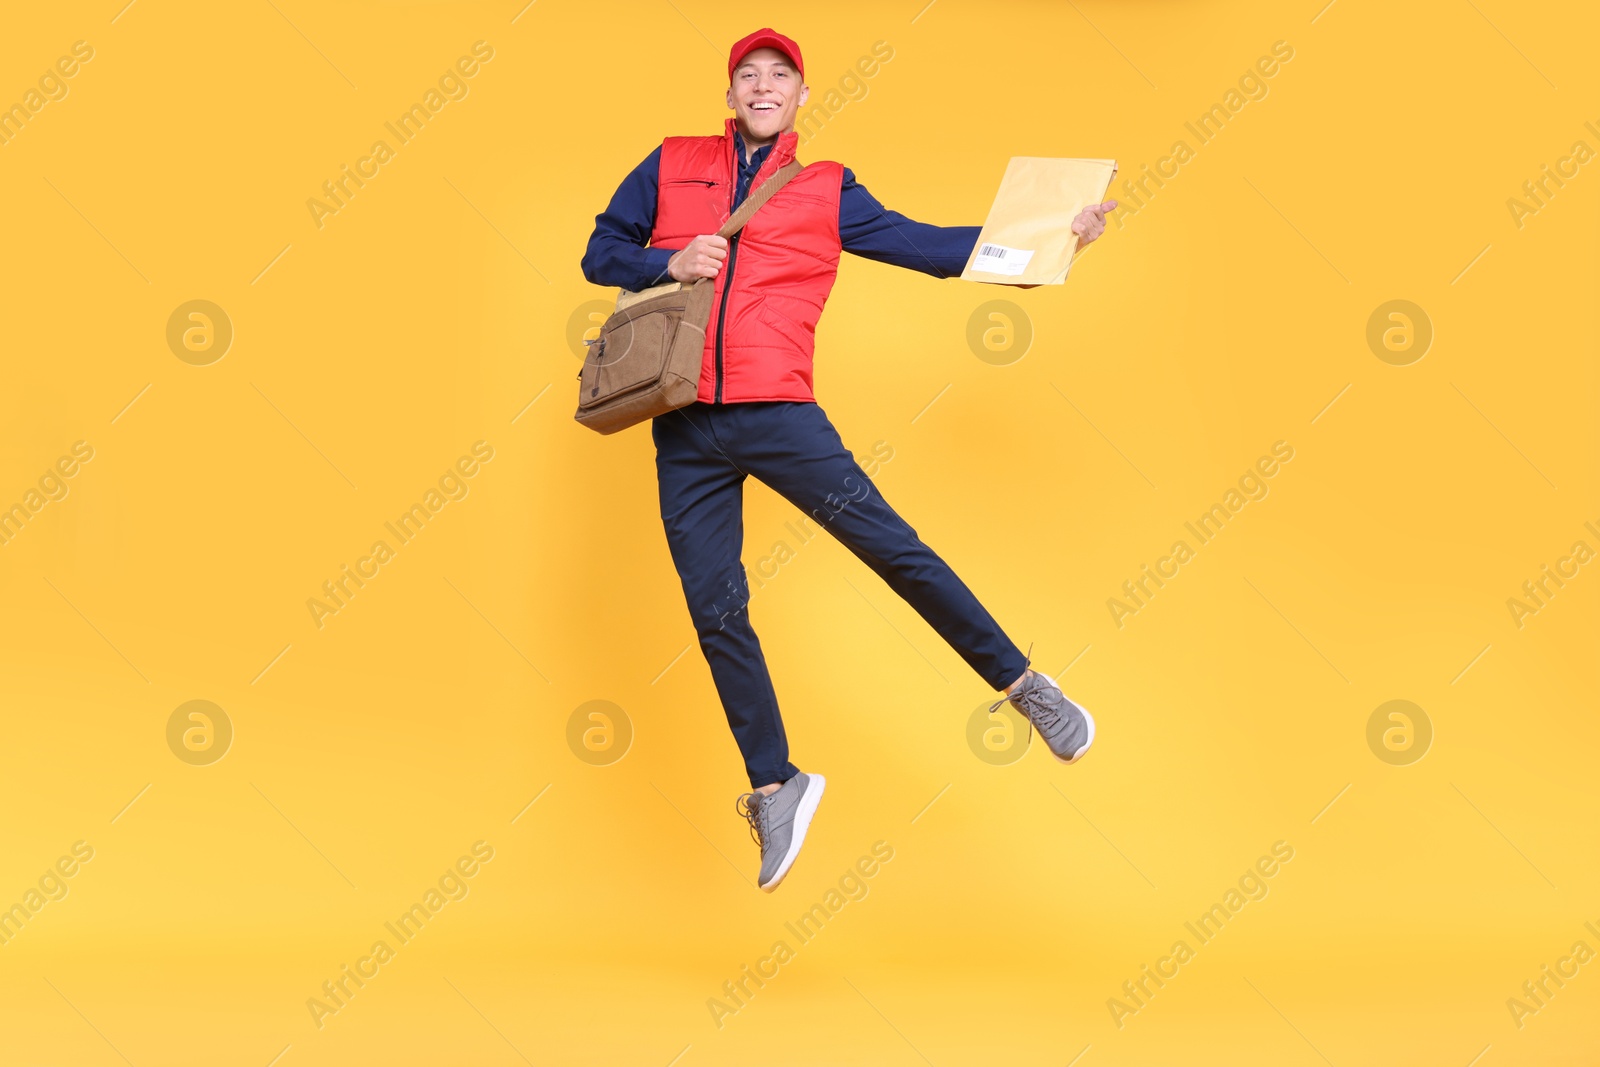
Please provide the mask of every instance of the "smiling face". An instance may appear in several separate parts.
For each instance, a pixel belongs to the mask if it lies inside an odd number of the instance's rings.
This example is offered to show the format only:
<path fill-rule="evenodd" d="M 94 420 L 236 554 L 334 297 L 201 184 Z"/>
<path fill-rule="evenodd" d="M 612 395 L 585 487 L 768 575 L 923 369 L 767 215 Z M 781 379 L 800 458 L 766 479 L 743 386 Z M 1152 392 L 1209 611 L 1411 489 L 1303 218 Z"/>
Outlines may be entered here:
<path fill-rule="evenodd" d="M 788 58 L 776 49 L 765 47 L 750 52 L 735 69 L 727 97 L 728 106 L 733 110 L 740 133 L 748 146 L 754 148 L 773 142 L 779 134 L 792 129 L 799 106 L 805 103 L 808 92 Z"/>

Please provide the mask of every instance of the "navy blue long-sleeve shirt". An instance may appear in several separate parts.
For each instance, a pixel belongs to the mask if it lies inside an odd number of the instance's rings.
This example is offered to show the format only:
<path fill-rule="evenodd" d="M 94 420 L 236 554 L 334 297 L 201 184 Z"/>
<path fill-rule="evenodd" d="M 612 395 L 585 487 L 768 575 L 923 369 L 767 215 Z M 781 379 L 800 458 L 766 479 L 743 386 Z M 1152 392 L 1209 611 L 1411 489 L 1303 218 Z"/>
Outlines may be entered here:
<path fill-rule="evenodd" d="M 964 269 L 981 231 L 981 226 L 941 227 L 918 222 L 885 208 L 845 168 L 839 203 L 839 231 L 843 250 L 863 257 L 944 278 L 958 276 Z M 591 283 L 637 291 L 671 280 L 666 267 L 675 250 L 647 247 L 655 223 L 661 151 L 658 147 L 623 180 L 605 211 L 598 217 L 581 265 L 584 275 Z M 745 199 L 752 180 L 772 149 L 770 144 L 754 150 L 746 161 L 742 137 L 735 131 L 736 184 L 735 207 Z"/>

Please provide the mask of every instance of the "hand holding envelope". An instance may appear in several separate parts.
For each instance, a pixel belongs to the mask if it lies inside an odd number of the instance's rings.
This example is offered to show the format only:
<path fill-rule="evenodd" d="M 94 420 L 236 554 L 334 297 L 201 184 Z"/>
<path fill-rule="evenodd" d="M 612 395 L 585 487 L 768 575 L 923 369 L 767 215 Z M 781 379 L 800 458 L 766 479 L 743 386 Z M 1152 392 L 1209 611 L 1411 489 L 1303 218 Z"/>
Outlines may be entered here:
<path fill-rule="evenodd" d="M 1077 250 L 1103 233 L 1105 212 L 1116 208 L 1116 202 L 1103 199 L 1118 168 L 1115 160 L 1012 157 L 980 236 L 961 279 L 1023 287 L 1064 283 Z"/>
<path fill-rule="evenodd" d="M 1080 236 L 1076 247 L 1080 250 L 1100 237 L 1104 231 L 1106 214 L 1118 206 L 1118 201 L 1111 199 L 1099 204 L 1090 204 L 1079 213 L 1071 225 L 1072 231 Z"/>

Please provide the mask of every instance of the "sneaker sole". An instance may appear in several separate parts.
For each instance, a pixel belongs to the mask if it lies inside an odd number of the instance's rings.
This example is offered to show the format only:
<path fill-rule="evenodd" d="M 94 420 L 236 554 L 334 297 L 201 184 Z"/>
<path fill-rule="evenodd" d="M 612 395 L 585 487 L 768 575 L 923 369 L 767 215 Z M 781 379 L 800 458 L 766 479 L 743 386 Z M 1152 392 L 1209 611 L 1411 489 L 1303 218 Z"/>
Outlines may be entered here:
<path fill-rule="evenodd" d="M 1057 761 L 1069 765 L 1079 761 L 1092 745 L 1096 735 L 1096 726 L 1094 717 L 1087 709 L 1075 701 L 1070 701 L 1085 717 L 1087 728 L 1087 737 L 1082 747 L 1069 758 L 1064 758 L 1052 752 Z M 1035 672 L 1046 679 L 1065 695 L 1064 690 L 1059 685 L 1054 678 L 1040 672 Z"/>
<path fill-rule="evenodd" d="M 820 775 L 809 775 L 806 790 L 798 803 L 793 823 L 791 844 L 782 862 L 770 881 L 760 886 L 763 891 L 771 893 L 782 882 L 793 865 L 804 842 L 805 837 L 818 806 L 825 787 L 825 779 Z"/>

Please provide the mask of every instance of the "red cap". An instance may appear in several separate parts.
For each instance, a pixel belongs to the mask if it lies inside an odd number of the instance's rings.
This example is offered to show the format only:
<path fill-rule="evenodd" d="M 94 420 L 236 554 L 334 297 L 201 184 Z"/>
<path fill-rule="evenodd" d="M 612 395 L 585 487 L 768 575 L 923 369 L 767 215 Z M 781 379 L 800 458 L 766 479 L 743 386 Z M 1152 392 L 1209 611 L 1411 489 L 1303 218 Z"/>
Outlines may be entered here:
<path fill-rule="evenodd" d="M 731 82 L 733 72 L 750 52 L 763 47 L 771 47 L 783 53 L 787 56 L 803 79 L 804 75 L 803 60 L 799 46 L 791 39 L 769 28 L 760 29 L 736 42 L 730 51 L 728 67 L 728 74 Z"/>

